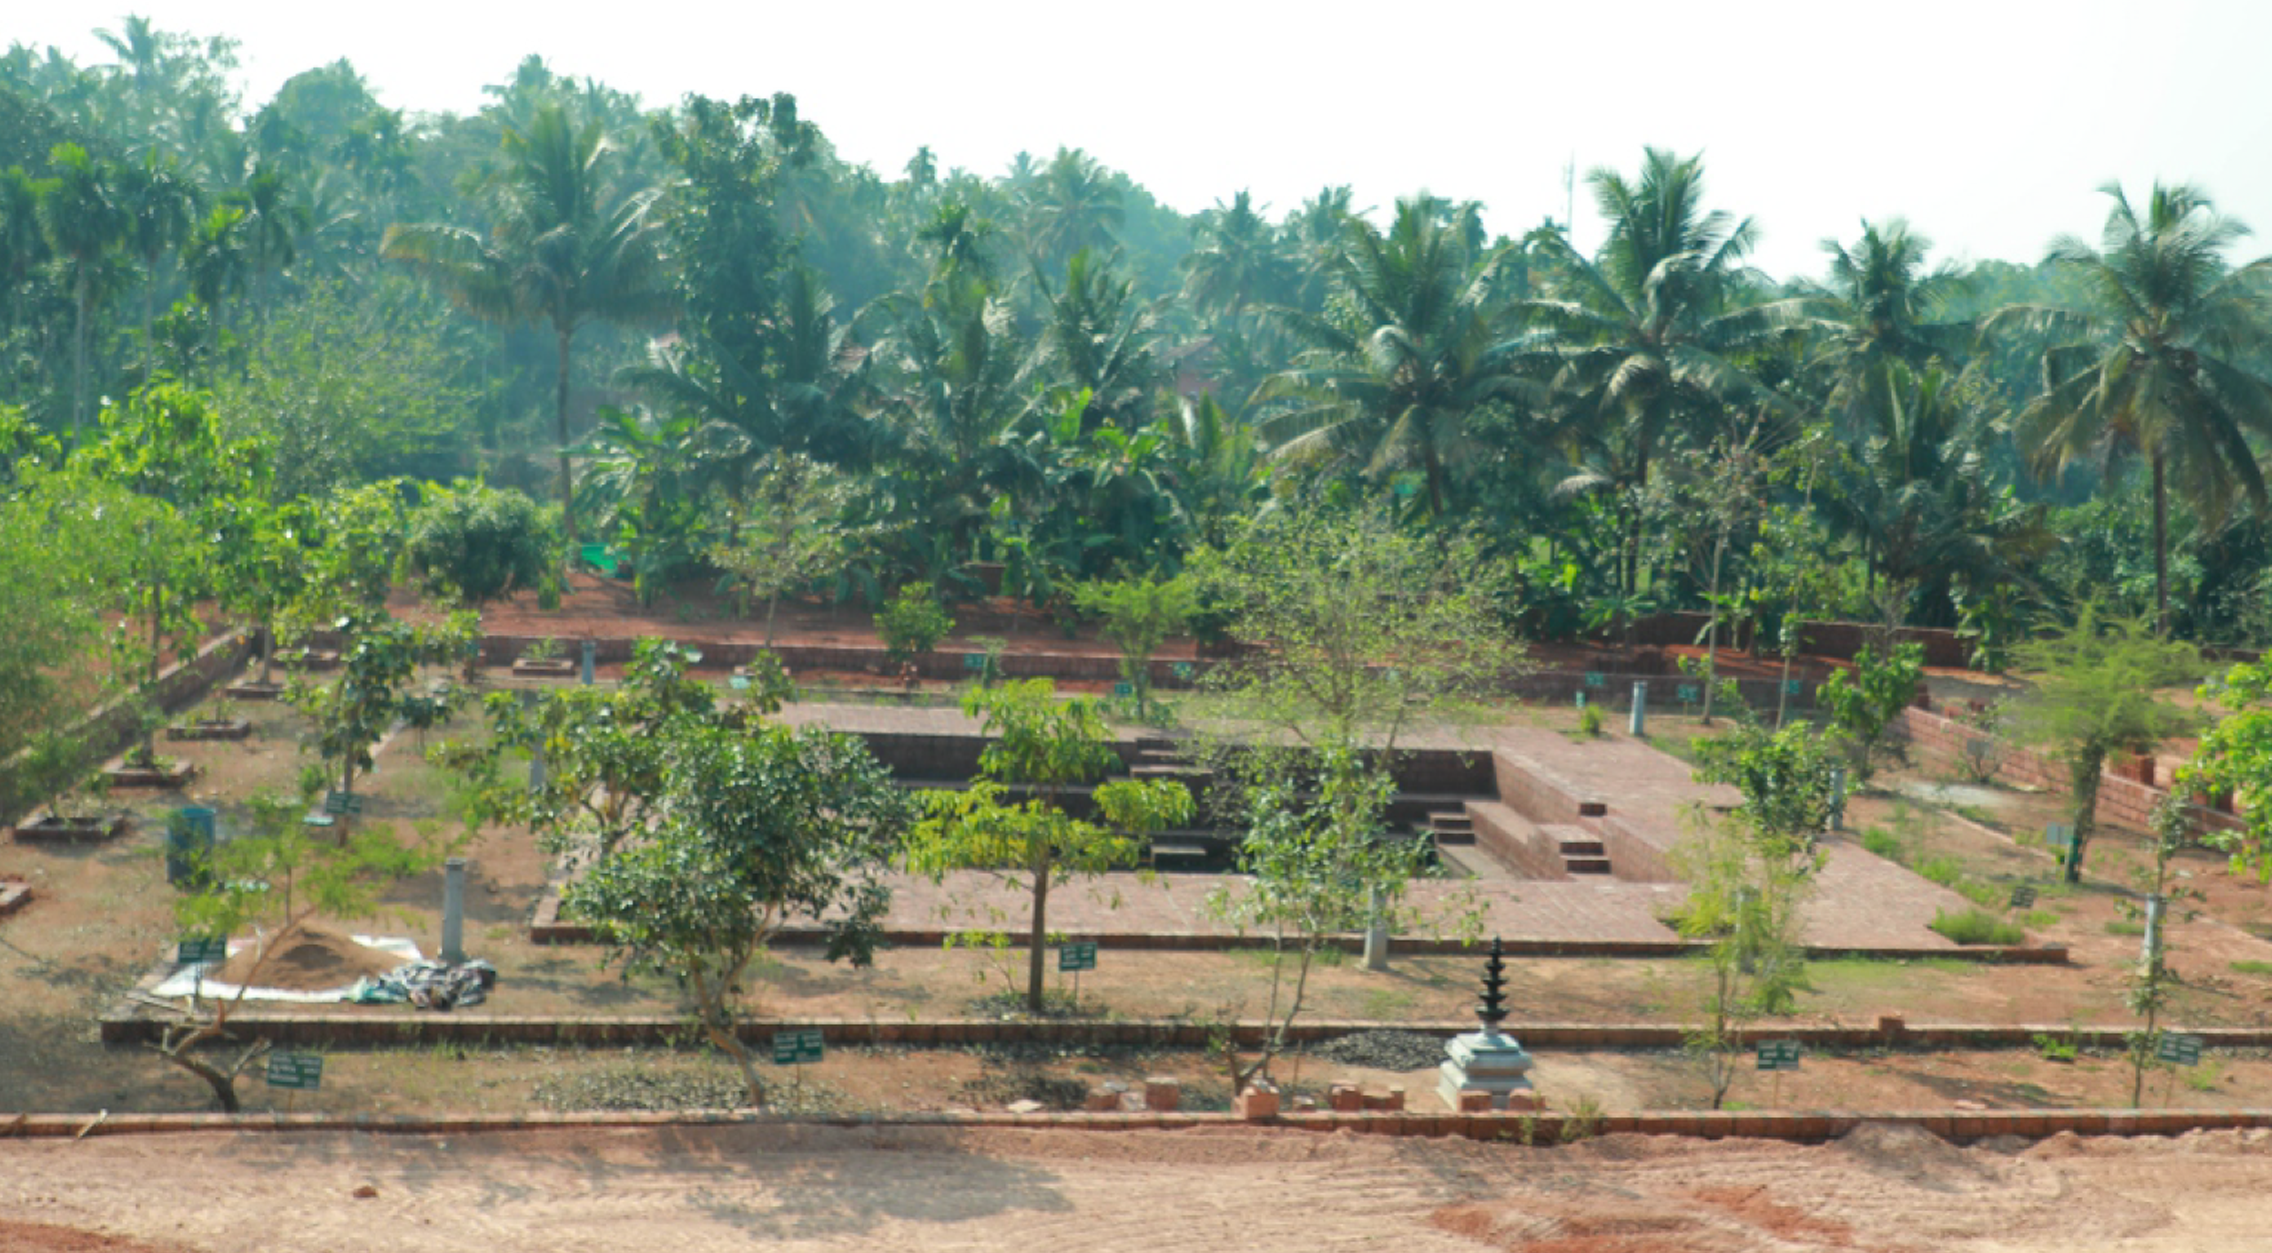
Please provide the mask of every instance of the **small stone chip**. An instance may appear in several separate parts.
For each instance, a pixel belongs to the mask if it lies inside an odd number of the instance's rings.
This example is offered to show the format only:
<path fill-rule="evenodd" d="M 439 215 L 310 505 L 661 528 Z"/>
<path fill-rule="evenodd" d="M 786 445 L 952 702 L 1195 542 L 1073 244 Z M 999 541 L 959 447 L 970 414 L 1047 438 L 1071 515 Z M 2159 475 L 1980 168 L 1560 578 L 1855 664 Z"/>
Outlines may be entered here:
<path fill-rule="evenodd" d="M 354 1189 L 352 1196 L 357 1199 L 371 1199 L 378 1197 L 378 1191 L 374 1185 L 364 1184 Z"/>

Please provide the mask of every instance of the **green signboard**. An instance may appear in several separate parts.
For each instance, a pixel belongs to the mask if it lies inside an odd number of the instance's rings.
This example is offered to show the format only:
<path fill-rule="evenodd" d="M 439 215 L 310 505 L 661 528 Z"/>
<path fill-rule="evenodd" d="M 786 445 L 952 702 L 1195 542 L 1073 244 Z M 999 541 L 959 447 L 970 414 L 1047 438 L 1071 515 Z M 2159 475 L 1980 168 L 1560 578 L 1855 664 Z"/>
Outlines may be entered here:
<path fill-rule="evenodd" d="M 1603 672 L 1590 671 L 1584 673 L 1584 683 L 1587 688 L 1598 689 L 1606 687 L 1606 676 Z"/>
<path fill-rule="evenodd" d="M 2073 842 L 2073 829 L 2071 824 L 2063 823 L 2046 823 L 2044 837 L 2046 847 L 2053 849 L 2067 849 Z"/>
<path fill-rule="evenodd" d="M 1171 670 L 1177 680 L 1183 682 L 1190 682 L 1195 676 L 1195 666 L 1189 662 L 1179 661 L 1172 663 Z"/>
<path fill-rule="evenodd" d="M 819 1028 L 777 1032 L 772 1039 L 772 1055 L 775 1065 L 790 1065 L 821 1062 L 824 1055 L 824 1035 Z"/>
<path fill-rule="evenodd" d="M 2192 1066 L 2200 1062 L 2203 1044 L 2202 1038 L 2196 1035 L 2178 1034 L 2169 1034 L 2161 1037 L 2156 1049 L 2157 1060 L 2175 1065 Z"/>
<path fill-rule="evenodd" d="M 1112 689 L 1112 695 L 1116 698 L 1131 698 L 1134 694 L 1134 688 L 1132 684 L 1127 682 L 1116 682 Z"/>
<path fill-rule="evenodd" d="M 1098 949 L 1096 942 L 1066 942 L 1059 947 L 1059 973 L 1076 973 L 1096 970 Z"/>
<path fill-rule="evenodd" d="M 1694 704 L 1700 699 L 1701 692 L 1698 684 L 1680 684 L 1677 689 L 1677 699 L 1684 704 Z"/>
<path fill-rule="evenodd" d="M 272 1052 L 266 1058 L 265 1080 L 270 1087 L 303 1090 L 312 1090 L 320 1087 L 324 1063 L 323 1056 L 316 1054 Z"/>
<path fill-rule="evenodd" d="M 2027 909 L 2033 906 L 2037 898 L 2037 891 L 2033 886 L 2021 885 L 2013 888 L 2008 903 L 2008 909 Z"/>
<path fill-rule="evenodd" d="M 217 964 L 226 961 L 227 955 L 225 937 L 182 939 L 177 948 L 177 962 L 183 965 Z"/>
<path fill-rule="evenodd" d="M 729 678 L 729 687 L 736 691 L 747 691 L 751 685 L 750 679 L 745 675 L 734 675 Z"/>
<path fill-rule="evenodd" d="M 974 673 L 983 673 L 986 668 L 986 659 L 984 653 L 964 653 L 962 657 L 963 670 Z"/>
<path fill-rule="evenodd" d="M 1787 696 L 1796 697 L 1803 694 L 1803 680 L 1797 679 L 1787 679 L 1783 681 L 1782 693 Z"/>
<path fill-rule="evenodd" d="M 333 815 L 348 815 L 359 814 L 364 811 L 364 798 L 345 791 L 334 790 L 327 793 L 324 804 L 325 813 Z"/>
<path fill-rule="evenodd" d="M 1800 1043 L 1796 1040 L 1780 1040 L 1760 1041 L 1756 1048 L 1756 1064 L 1759 1071 L 1770 1071 L 1799 1070 L 1802 1052 Z"/>

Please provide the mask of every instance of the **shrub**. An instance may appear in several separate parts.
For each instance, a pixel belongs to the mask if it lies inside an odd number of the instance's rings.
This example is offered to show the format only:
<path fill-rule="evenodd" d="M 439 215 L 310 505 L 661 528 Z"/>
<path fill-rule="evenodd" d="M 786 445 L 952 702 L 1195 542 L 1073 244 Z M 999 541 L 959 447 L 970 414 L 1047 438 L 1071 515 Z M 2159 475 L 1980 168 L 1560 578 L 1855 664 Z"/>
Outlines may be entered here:
<path fill-rule="evenodd" d="M 1919 863 L 1915 869 L 1920 876 L 1940 886 L 1952 888 L 1962 879 L 1962 867 L 1955 859 L 1943 856 L 1928 858 Z"/>
<path fill-rule="evenodd" d="M 908 662 L 929 651 L 954 629 L 954 621 L 938 603 L 933 591 L 928 585 L 910 584 L 902 587 L 874 620 L 887 652 L 888 659 L 895 664 Z"/>
<path fill-rule="evenodd" d="M 1956 915 L 1940 910 L 1931 924 L 1931 929 L 1958 945 L 2017 945 L 2025 939 L 2021 928 L 1981 909 L 1970 909 Z"/>
<path fill-rule="evenodd" d="M 1599 706 L 1588 705 L 1581 708 L 1579 712 L 1578 724 L 1579 734 L 1589 738 L 1602 736 L 1604 719 Z"/>
<path fill-rule="evenodd" d="M 1884 828 L 1872 827 L 1862 833 L 1861 844 L 1865 850 L 1877 856 L 1897 864 L 1903 864 L 1905 860 L 1902 844 L 1898 836 Z"/>

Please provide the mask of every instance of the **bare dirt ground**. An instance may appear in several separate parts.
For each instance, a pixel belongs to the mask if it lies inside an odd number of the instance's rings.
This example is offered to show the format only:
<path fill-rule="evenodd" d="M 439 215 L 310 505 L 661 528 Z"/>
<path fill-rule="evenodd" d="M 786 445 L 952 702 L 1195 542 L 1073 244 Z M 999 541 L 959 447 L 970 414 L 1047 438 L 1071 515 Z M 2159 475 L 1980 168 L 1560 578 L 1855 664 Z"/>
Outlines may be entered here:
<path fill-rule="evenodd" d="M 2272 1161 L 2265 1131 L 2196 1133 L 2174 1140 L 2049 1140 L 2034 1146 L 1957 1148 L 1914 1129 L 1869 1125 L 1824 1146 L 1617 1136 L 1550 1148 L 1238 1129 L 1119 1133 L 750 1127 L 564 1131 L 451 1137 L 302 1134 L 159 1136 L 0 1144 L 0 1247 L 40 1251 L 473 1250 L 491 1253 L 615 1248 L 954 1249 L 1526 1250 L 1532 1253 L 1733 1253 L 1740 1250 L 2237 1250 L 2261 1248 L 2262 1180 Z"/>

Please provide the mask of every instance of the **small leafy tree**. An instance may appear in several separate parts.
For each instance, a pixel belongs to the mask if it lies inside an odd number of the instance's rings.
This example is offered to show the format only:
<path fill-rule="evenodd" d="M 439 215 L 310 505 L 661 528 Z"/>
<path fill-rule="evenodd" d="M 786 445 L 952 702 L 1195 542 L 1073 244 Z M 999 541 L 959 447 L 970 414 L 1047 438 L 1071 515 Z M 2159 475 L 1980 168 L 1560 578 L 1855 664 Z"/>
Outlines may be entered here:
<path fill-rule="evenodd" d="M 991 871 L 1030 897 L 1027 1004 L 1030 1012 L 1042 1013 L 1048 900 L 1052 887 L 1078 875 L 1092 876 L 1139 862 L 1143 835 L 1188 821 L 1194 806 L 1185 786 L 1170 780 L 1116 780 L 1096 785 L 1093 796 L 1102 824 L 1073 818 L 1059 802 L 1067 789 L 1100 781 L 1119 764 L 1096 703 L 1078 698 L 1059 702 L 1050 679 L 1035 679 L 970 692 L 964 699 L 964 712 L 983 719 L 993 741 L 981 755 L 981 774 L 963 791 L 930 793 L 907 850 L 910 869 L 939 878 L 952 869 Z M 1006 796 L 1012 786 L 1029 791 L 1030 798 L 1012 802 Z"/>
<path fill-rule="evenodd" d="M 890 897 L 883 875 L 911 817 L 911 803 L 856 737 L 768 726 L 746 731 L 682 720 L 668 726 L 654 828 L 643 839 L 605 854 L 564 892 L 564 909 L 592 923 L 625 972 L 652 971 L 677 977 L 689 989 L 706 1037 L 737 1064 L 754 1105 L 764 1105 L 764 1086 L 740 1034 L 742 998 L 750 964 L 782 925 L 800 918 L 829 927 L 828 958 L 870 963 Z"/>
<path fill-rule="evenodd" d="M 443 743 L 430 756 L 466 781 L 471 825 L 493 822 L 529 826 L 547 852 L 580 856 L 592 851 L 604 859 L 651 827 L 658 817 L 674 737 L 681 726 L 737 726 L 746 715 L 720 709 L 713 687 L 688 676 L 702 653 L 662 639 L 637 640 L 622 682 L 613 688 L 581 687 L 546 692 L 524 705 L 520 692 L 492 692 L 483 705 L 490 733 L 484 743 Z M 507 755 L 542 752 L 546 765 L 542 785 L 533 788 L 505 771 Z M 752 685 L 748 713 L 776 712 L 786 693 L 781 685 L 765 682 Z M 772 655 L 764 654 L 751 668 L 763 671 Z"/>
<path fill-rule="evenodd" d="M 2272 882 L 2272 662 L 2238 663 L 2218 682 L 2202 687 L 2200 696 L 2223 711 L 2202 735 L 2196 753 L 2176 775 L 2177 793 L 2229 798 L 2232 810 L 2243 817 L 2241 831 L 2211 830 L 2205 838 L 2229 854 L 2232 874 L 2252 874 L 2261 882 Z"/>
<path fill-rule="evenodd" d="M 1717 1110 L 1740 1071 L 1746 1026 L 1760 1017 L 1789 1013 L 1806 985 L 1800 911 L 1822 858 L 1816 839 L 1827 823 L 1836 798 L 1833 757 L 1810 728 L 1796 725 L 1773 732 L 1754 726 L 1699 744 L 1699 781 L 1730 783 L 1745 795 L 1745 805 L 1717 822 L 1696 813 L 1696 831 L 1674 851 L 1675 865 L 1689 884 L 1689 893 L 1674 921 L 1683 936 L 1708 941 L 1702 1023 L 1688 1034 L 1687 1049 L 1703 1069 Z"/>
<path fill-rule="evenodd" d="M 1146 710 L 1151 684 L 1150 658 L 1166 640 L 1185 630 L 1199 609 L 1197 588 L 1191 581 L 1182 577 L 1160 580 L 1148 575 L 1139 578 L 1086 583 L 1075 589 L 1076 606 L 1084 613 L 1103 618 L 1102 634 L 1121 651 L 1120 671 L 1135 693 L 1139 717 Z"/>
<path fill-rule="evenodd" d="M 2015 652 L 2021 670 L 2033 673 L 2034 691 L 2018 705 L 2013 724 L 2022 741 L 2055 751 L 2068 767 L 2070 817 L 2073 839 L 2063 871 L 2066 882 L 2079 883 L 2087 845 L 2095 829 L 2096 801 L 2106 759 L 2117 749 L 2143 750 L 2190 725 L 2187 713 L 2158 694 L 2159 689 L 2199 678 L 2201 659 L 2192 645 L 2160 638 L 2149 624 L 2137 619 L 2101 619 L 2094 607 L 2086 606 L 2072 627 L 2024 644 Z"/>
<path fill-rule="evenodd" d="M 875 625 L 886 647 L 888 659 L 895 664 L 908 664 L 928 652 L 954 629 L 954 621 L 939 604 L 932 587 L 921 584 L 904 585 L 883 610 L 875 616 Z"/>
<path fill-rule="evenodd" d="M 1266 1077 L 1305 1001 L 1307 980 L 1319 951 L 1351 932 L 1363 930 L 1401 898 L 1410 879 L 1422 870 L 1425 849 L 1420 841 L 1388 839 L 1386 816 L 1396 785 L 1387 771 L 1367 768 L 1358 753 L 1328 749 L 1314 774 L 1287 769 L 1248 791 L 1249 821 L 1239 853 L 1240 870 L 1251 879 L 1243 888 L 1220 887 L 1208 898 L 1208 910 L 1244 929 L 1251 926 L 1268 930 L 1274 954 L 1266 1021 L 1271 1025 L 1258 1058 L 1243 1063 L 1235 1048 L 1226 1051 L 1233 1093 L 1242 1091 L 1258 1076 Z M 1284 987 L 1289 956 L 1294 969 L 1291 988 Z"/>
<path fill-rule="evenodd" d="M 1241 720 L 1262 724 L 1314 748 L 1359 747 L 1387 753 L 1416 717 L 1446 718 L 1523 669 L 1521 646 L 1501 620 L 1490 597 L 1505 571 L 1472 533 L 1427 535 L 1401 530 L 1386 507 L 1312 507 L 1260 515 L 1246 522 L 1228 546 L 1194 553 L 1189 568 L 1203 595 L 1227 612 L 1231 635 L 1258 646 L 1255 657 L 1211 670 L 1208 682 Z"/>
<path fill-rule="evenodd" d="M 287 688 L 286 698 L 313 721 L 312 746 L 338 779 L 341 791 L 352 793 L 357 772 L 373 768 L 373 749 L 399 721 L 431 726 L 447 714 L 448 699 L 409 691 L 422 664 L 445 664 L 463 652 L 463 625 L 411 626 L 379 611 L 356 608 L 333 623 L 344 642 L 340 677 L 329 685 L 316 685 L 302 676 Z"/>
<path fill-rule="evenodd" d="M 848 494 L 845 484 L 803 459 L 783 457 L 757 492 L 761 504 L 728 524 L 726 541 L 713 547 L 710 556 L 724 571 L 739 595 L 761 599 L 765 605 L 765 646 L 772 645 L 778 604 L 781 596 L 835 575 L 846 566 L 847 531 L 839 522 Z"/>
<path fill-rule="evenodd" d="M 1883 656 L 1867 645 L 1857 651 L 1852 669 L 1834 672 L 1818 688 L 1818 700 L 1830 710 L 1832 724 L 1845 739 L 1857 783 L 1866 784 L 1874 772 L 1889 726 L 1914 699 L 1923 674 L 1923 651 L 1916 643 L 1898 643 Z"/>
<path fill-rule="evenodd" d="M 1698 781 L 1734 785 L 1746 799 L 1740 814 L 1747 827 L 1786 841 L 1810 841 L 1827 827 L 1838 800 L 1834 755 L 1812 728 L 1796 725 L 1773 732 L 1758 726 L 1744 726 L 1728 734 L 1698 741 L 1692 746 L 1698 763 L 1693 775 Z"/>
<path fill-rule="evenodd" d="M 183 1021 L 169 1025 L 153 1048 L 161 1057 L 206 1081 L 224 1112 L 237 1113 L 241 1103 L 234 1084 L 243 1070 L 270 1047 L 265 1037 L 243 1042 L 230 1028 L 230 1019 L 278 952 L 277 941 L 312 917 L 364 918 L 378 913 L 381 896 L 390 885 L 432 869 L 451 850 L 436 843 L 403 844 L 386 824 L 370 824 L 338 845 L 313 839 L 300 814 L 307 801 L 260 794 L 247 799 L 250 829 L 203 852 L 191 881 L 198 886 L 176 901 L 176 920 L 185 936 L 227 938 L 253 927 L 253 956 L 237 992 L 227 998 L 179 1011 Z M 223 1041 L 241 1044 L 233 1060 L 215 1060 L 204 1054 L 205 1046 Z"/>

